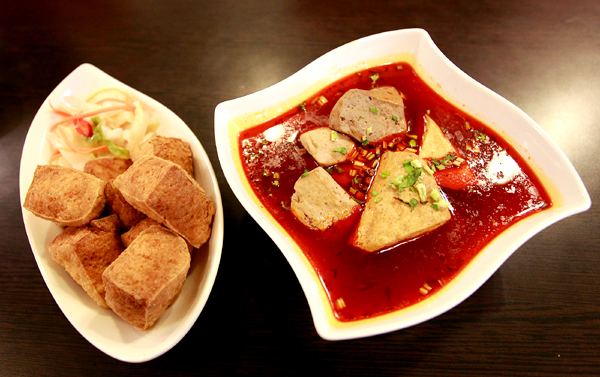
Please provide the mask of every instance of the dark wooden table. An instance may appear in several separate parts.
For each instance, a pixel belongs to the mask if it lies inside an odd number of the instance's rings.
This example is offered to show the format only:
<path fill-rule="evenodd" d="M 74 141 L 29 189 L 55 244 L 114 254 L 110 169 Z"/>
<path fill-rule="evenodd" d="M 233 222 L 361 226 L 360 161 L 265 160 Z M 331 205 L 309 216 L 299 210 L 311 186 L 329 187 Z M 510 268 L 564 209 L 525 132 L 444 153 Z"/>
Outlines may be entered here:
<path fill-rule="evenodd" d="M 284 79 L 329 50 L 360 37 L 384 31 L 416 27 L 425 28 L 442 51 L 465 72 L 519 106 L 543 127 L 565 152 L 581 175 L 594 203 L 600 200 L 598 146 L 600 142 L 600 6 L 599 1 L 397 1 L 393 2 L 337 1 L 183 1 L 110 1 L 99 4 L 64 1 L 2 1 L 0 7 L 0 233 L 0 376 L 20 376 L 319 375 L 600 375 L 600 231 L 598 206 L 551 226 L 522 246 L 475 294 L 451 311 L 423 324 L 400 331 L 364 339 L 338 342 L 323 341 L 316 333 L 305 297 L 285 258 L 238 202 L 226 183 L 217 158 L 213 130 L 213 111 L 219 102 L 255 92 Z M 18 193 L 19 162 L 27 129 L 44 98 L 71 70 L 86 61 L 165 104 L 187 122 L 207 150 L 219 179 L 225 213 L 225 240 L 219 273 L 207 305 L 188 335 L 168 353 L 145 364 L 129 364 L 110 358 L 88 343 L 68 322 L 52 298 L 36 266 L 23 226 Z"/>

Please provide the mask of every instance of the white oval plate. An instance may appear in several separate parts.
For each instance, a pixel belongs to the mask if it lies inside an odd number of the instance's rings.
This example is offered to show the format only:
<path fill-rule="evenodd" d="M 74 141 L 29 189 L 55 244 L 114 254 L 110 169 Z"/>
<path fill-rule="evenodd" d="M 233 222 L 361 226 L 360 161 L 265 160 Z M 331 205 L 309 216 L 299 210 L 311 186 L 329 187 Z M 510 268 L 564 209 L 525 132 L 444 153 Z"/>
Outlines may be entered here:
<path fill-rule="evenodd" d="M 364 337 L 397 330 L 420 323 L 443 313 L 462 302 L 481 286 L 521 244 L 549 225 L 568 216 L 584 211 L 592 205 L 589 196 L 580 178 L 567 158 L 541 127 L 514 105 L 469 77 L 444 56 L 434 44 L 428 33 L 420 29 L 408 29 L 373 35 L 344 45 L 322 56 L 295 74 L 275 85 L 251 95 L 219 104 L 215 112 L 215 135 L 219 159 L 226 178 L 236 196 L 249 213 L 274 241 L 286 257 L 300 282 L 308 301 L 317 331 L 323 339 L 338 340 Z M 549 209 L 520 221 L 495 239 L 449 284 L 433 296 L 411 307 L 372 319 L 342 323 L 335 319 L 323 288 L 311 265 L 290 237 L 262 207 L 250 187 L 241 167 L 237 136 L 240 130 L 259 124 L 297 106 L 314 93 L 331 83 L 353 72 L 388 63 L 395 63 L 402 61 L 409 62 L 429 85 L 467 112 L 483 121 L 510 142 L 532 167 L 551 195 L 554 205 Z"/>
<path fill-rule="evenodd" d="M 189 273 L 180 295 L 173 305 L 167 309 L 151 329 L 144 331 L 137 330 L 109 310 L 100 308 L 69 275 L 62 266 L 52 260 L 46 246 L 61 232 L 61 228 L 53 223 L 36 217 L 28 211 L 22 209 L 25 228 L 39 269 L 51 293 L 61 310 L 77 331 L 93 345 L 108 355 L 120 360 L 130 362 L 144 362 L 160 356 L 178 343 L 195 323 L 207 300 L 213 285 L 221 258 L 223 238 L 223 211 L 219 188 L 211 163 L 201 144 L 185 123 L 176 115 L 160 103 L 113 78 L 99 69 L 89 64 L 83 64 L 66 77 L 52 92 L 39 109 L 31 125 L 24 144 L 20 170 L 20 195 L 22 204 L 33 178 L 33 172 L 38 164 L 48 164 L 51 154 L 51 149 L 46 137 L 47 128 L 58 118 L 50 111 L 49 100 L 56 102 L 59 98 L 68 94 L 86 98 L 97 90 L 108 87 L 117 87 L 125 89 L 153 109 L 160 123 L 157 133 L 164 136 L 177 137 L 189 143 L 194 157 L 195 178 L 215 205 L 216 211 L 212 226 L 212 233 L 209 241 L 194 253 Z"/>

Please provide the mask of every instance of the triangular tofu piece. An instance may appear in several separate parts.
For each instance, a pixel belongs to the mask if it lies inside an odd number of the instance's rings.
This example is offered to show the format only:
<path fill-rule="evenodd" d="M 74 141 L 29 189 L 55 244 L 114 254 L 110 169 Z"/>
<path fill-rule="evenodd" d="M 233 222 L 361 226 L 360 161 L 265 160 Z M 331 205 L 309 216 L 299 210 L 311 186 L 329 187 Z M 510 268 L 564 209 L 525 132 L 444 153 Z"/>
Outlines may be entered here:
<path fill-rule="evenodd" d="M 449 153 L 453 153 L 454 155 L 458 155 L 455 148 L 445 136 L 438 125 L 427 115 L 425 115 L 425 129 L 420 153 L 420 157 L 437 159 L 444 158 Z"/>
<path fill-rule="evenodd" d="M 355 246 L 369 252 L 377 251 L 387 248 L 435 229 L 447 222 L 451 217 L 447 204 L 440 204 L 441 194 L 433 176 L 424 170 L 421 171 L 419 182 L 425 187 L 424 198 L 420 197 L 418 193 L 412 191 L 411 186 L 400 190 L 389 183 L 399 177 L 398 181 L 402 181 L 402 177 L 410 175 L 403 164 L 408 160 L 417 161 L 423 167 L 426 162 L 415 154 L 407 152 L 393 152 L 387 151 L 382 156 L 380 165 L 368 195 L 368 200 L 358 226 L 351 243 Z M 433 197 L 437 197 L 439 201 L 434 201 Z M 413 200 L 413 205 L 409 204 Z"/>

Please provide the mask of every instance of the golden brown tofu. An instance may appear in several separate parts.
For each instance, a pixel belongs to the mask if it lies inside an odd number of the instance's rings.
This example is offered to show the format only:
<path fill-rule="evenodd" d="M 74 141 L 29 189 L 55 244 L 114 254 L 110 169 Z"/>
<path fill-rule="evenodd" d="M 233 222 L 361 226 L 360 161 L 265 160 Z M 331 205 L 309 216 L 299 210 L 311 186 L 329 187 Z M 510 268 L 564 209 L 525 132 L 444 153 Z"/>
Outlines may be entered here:
<path fill-rule="evenodd" d="M 193 177 L 194 175 L 192 152 L 189 144 L 180 139 L 155 135 L 134 147 L 130 152 L 131 158 L 134 162 L 145 156 L 154 156 L 168 160 L 179 165 Z"/>
<path fill-rule="evenodd" d="M 127 201 L 134 207 L 156 221 L 163 224 L 183 237 L 193 246 L 198 248 L 208 240 L 211 232 L 211 225 L 215 210 L 215 206 L 197 182 L 180 166 L 170 161 L 151 156 L 145 156 L 135 161 L 130 168 L 116 179 L 113 183 Z"/>
<path fill-rule="evenodd" d="M 115 214 L 111 216 L 91 221 L 89 225 L 81 227 L 68 227 L 51 242 L 48 247 L 52 259 L 61 265 L 100 307 L 108 308 L 105 299 L 105 288 L 102 279 L 102 273 L 121 253 L 125 249 L 120 238 L 119 220 Z"/>
<path fill-rule="evenodd" d="M 115 179 L 119 175 L 126 171 L 129 166 L 131 166 L 132 162 L 130 159 L 108 158 L 98 158 L 87 162 L 84 167 L 84 172 L 92 175 L 105 181 L 109 181 Z"/>
<path fill-rule="evenodd" d="M 104 208 L 105 202 L 104 188 L 105 182 L 89 174 L 77 170 L 56 165 L 38 165 L 35 171 L 33 180 L 28 190 L 23 206 L 35 215 L 41 218 L 52 221 L 60 226 L 84 226 L 101 214 Z"/>
<path fill-rule="evenodd" d="M 185 241 L 175 233 L 161 226 L 154 226 L 150 227 L 141 233 L 125 251 L 104 271 L 103 278 L 106 289 L 106 301 L 109 307 L 119 316 L 141 330 L 145 330 L 152 326 L 179 294 L 186 279 L 191 259 Z"/>
<path fill-rule="evenodd" d="M 106 205 L 105 210 L 110 214 L 117 214 L 124 228 L 129 229 L 146 217 L 146 215 L 139 211 L 129 204 L 118 190 L 113 185 L 112 181 L 108 181 L 105 188 Z"/>
<path fill-rule="evenodd" d="M 147 217 L 136 224 L 128 231 L 122 234 L 121 233 L 121 238 L 125 247 L 128 247 L 135 239 L 141 233 L 148 228 L 154 225 L 162 225 L 154 220 L 148 217 Z"/>

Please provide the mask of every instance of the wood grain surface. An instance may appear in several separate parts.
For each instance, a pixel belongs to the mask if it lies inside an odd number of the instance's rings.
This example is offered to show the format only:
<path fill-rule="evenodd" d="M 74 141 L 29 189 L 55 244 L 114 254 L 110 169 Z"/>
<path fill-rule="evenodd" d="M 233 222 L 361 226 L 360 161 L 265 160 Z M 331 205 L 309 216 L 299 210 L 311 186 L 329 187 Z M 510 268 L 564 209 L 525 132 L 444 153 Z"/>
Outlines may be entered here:
<path fill-rule="evenodd" d="M 58 1 L 0 1 L 0 234 L 0 376 L 216 376 L 249 375 L 267 376 L 472 375 L 600 375 L 600 228 L 599 223 L 600 171 L 597 154 L 600 136 L 600 2 L 594 0 L 568 1 L 353 1 L 133 1 L 78 2 Z M 523 109 L 557 142 L 580 174 L 594 202 L 590 210 L 552 225 L 522 246 L 474 295 L 450 311 L 418 326 L 370 338 L 337 342 L 324 341 L 316 334 L 306 299 L 292 271 L 280 251 L 241 206 L 226 183 L 217 158 L 213 128 L 214 109 L 218 103 L 261 90 L 285 78 L 328 51 L 350 41 L 379 32 L 414 27 L 426 29 L 440 49 L 466 73 Z M 94 64 L 114 77 L 164 103 L 188 124 L 208 153 L 219 179 L 225 213 L 225 239 L 220 269 L 211 295 L 196 324 L 177 346 L 159 358 L 142 364 L 129 364 L 110 358 L 91 345 L 70 325 L 48 291 L 35 262 L 24 230 L 19 199 L 18 176 L 21 153 L 28 128 L 42 101 L 66 75 L 83 62 Z"/>

